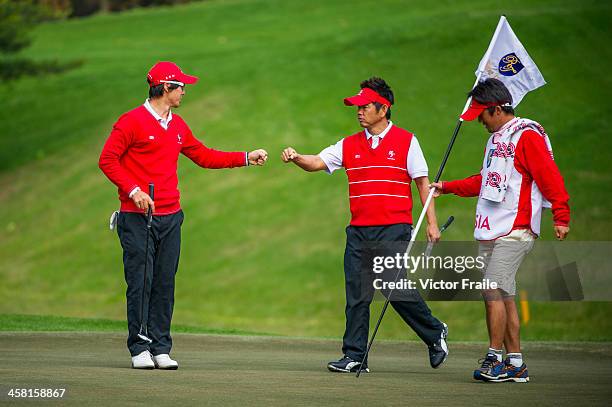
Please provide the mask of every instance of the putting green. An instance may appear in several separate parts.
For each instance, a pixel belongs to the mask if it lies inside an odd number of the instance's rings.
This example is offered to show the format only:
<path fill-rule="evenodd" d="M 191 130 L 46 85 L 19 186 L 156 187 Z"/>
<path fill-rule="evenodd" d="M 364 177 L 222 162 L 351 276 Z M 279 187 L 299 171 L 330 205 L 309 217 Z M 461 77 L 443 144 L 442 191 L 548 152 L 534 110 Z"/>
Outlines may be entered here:
<path fill-rule="evenodd" d="M 173 355 L 181 362 L 179 371 L 138 371 L 131 369 L 123 335 L 115 333 L 21 333 L 0 332 L 0 381 L 3 394 L 0 401 L 6 402 L 8 388 L 67 388 L 62 404 L 77 405 L 240 405 L 437 405 L 471 405 L 511 399 L 512 404 L 537 405 L 606 405 L 611 395 L 612 369 L 612 344 L 554 343 L 527 343 L 524 347 L 532 381 L 527 384 L 487 384 L 471 380 L 471 371 L 484 348 L 484 344 L 450 342 L 451 356 L 440 370 L 432 370 L 428 364 L 425 348 L 418 342 L 378 342 L 373 349 L 370 364 L 373 372 L 356 379 L 353 375 L 328 373 L 325 367 L 327 361 L 339 355 L 340 341 L 293 338 L 175 334 Z"/>

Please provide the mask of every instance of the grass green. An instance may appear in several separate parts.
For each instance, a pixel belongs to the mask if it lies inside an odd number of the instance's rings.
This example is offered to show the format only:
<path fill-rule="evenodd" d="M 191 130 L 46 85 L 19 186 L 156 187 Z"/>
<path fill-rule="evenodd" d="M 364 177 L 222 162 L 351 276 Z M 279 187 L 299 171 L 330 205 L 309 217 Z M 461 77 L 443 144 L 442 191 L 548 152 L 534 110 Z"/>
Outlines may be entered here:
<path fill-rule="evenodd" d="M 47 315 L 0 314 L 0 331 L 7 332 L 75 332 L 79 331 L 94 332 L 127 332 L 127 326 L 125 321 L 96 318 L 78 318 Z M 173 324 L 172 331 L 178 333 L 220 334 L 227 335 L 249 335 L 266 336 L 270 334 L 263 332 L 245 331 L 233 329 L 214 329 L 196 326 L 187 325 Z"/>
<path fill-rule="evenodd" d="M 368 363 L 372 371 L 357 379 L 351 374 L 329 373 L 325 367 L 326 363 L 337 355 L 337 341 L 293 338 L 176 334 L 174 338 L 173 356 L 178 360 L 180 368 L 175 371 L 139 371 L 131 369 L 129 355 L 123 346 L 125 339 L 122 335 L 110 333 L 0 333 L 0 355 L 4 362 L 0 368 L 0 388 L 4 402 L 9 388 L 66 388 L 62 405 L 115 406 L 153 404 L 160 405 L 263 406 L 364 405 L 473 406 L 475 401 L 493 392 L 493 398 L 511 397 L 513 401 L 522 405 L 555 406 L 608 406 L 610 393 L 609 384 L 612 378 L 612 351 L 610 344 L 530 343 L 525 346 L 524 353 L 531 381 L 527 384 L 488 384 L 471 380 L 472 371 L 484 348 L 484 344 L 451 343 L 451 353 L 443 366 L 438 370 L 430 369 L 425 346 L 414 342 L 380 341 L 373 349 Z"/>
<path fill-rule="evenodd" d="M 124 319 L 124 284 L 119 239 L 107 229 L 107 217 L 117 206 L 115 187 L 97 170 L 98 153 L 117 116 L 143 102 L 146 95 L 145 72 L 158 60 L 175 60 L 186 72 L 201 76 L 200 84 L 188 88 L 180 113 L 205 143 L 218 149 L 239 150 L 261 147 L 270 151 L 270 163 L 264 168 L 205 171 L 181 157 L 179 173 L 185 219 L 180 270 L 177 276 L 175 324 L 301 336 L 340 336 L 344 327 L 344 296 L 342 262 L 345 226 L 348 222 L 347 185 L 343 175 L 307 174 L 277 159 L 283 147 L 292 146 L 303 153 L 315 153 L 358 129 L 354 111 L 341 105 L 342 98 L 356 91 L 361 80 L 375 74 L 386 78 L 396 92 L 393 121 L 417 134 L 432 171 L 437 168 L 479 61 L 501 13 L 505 14 L 549 83 L 527 96 L 519 107 L 519 114 L 539 121 L 547 128 L 571 197 L 572 217 L 571 240 L 610 240 L 612 191 L 609 153 L 612 149 L 609 132 L 612 109 L 609 100 L 612 79 L 606 74 L 612 57 L 610 20 L 612 5 L 596 1 L 522 0 L 502 5 L 488 1 L 401 2 L 397 1 L 314 1 L 304 2 L 231 0 L 201 2 L 170 8 L 146 9 L 45 24 L 36 29 L 33 44 L 23 55 L 35 59 L 84 60 L 82 67 L 60 75 L 19 79 L 0 88 L 0 124 L 0 313 L 60 315 L 72 318 Z M 612 340 L 611 304 L 607 303 L 534 303 L 531 322 L 523 330 L 524 339 Z M 465 124 L 443 178 L 464 177 L 478 171 L 486 133 L 478 124 Z M 435 313 L 452 325 L 456 339 L 474 340 L 486 337 L 481 303 L 430 303 Z M 456 221 L 444 236 L 452 240 L 471 240 L 475 201 L 450 197 L 436 203 L 440 219 L 454 214 Z M 395 314 L 387 315 L 380 338 L 415 339 Z M 552 239 L 549 214 L 543 221 L 543 239 Z M 380 304 L 374 305 L 372 315 L 376 317 Z"/>

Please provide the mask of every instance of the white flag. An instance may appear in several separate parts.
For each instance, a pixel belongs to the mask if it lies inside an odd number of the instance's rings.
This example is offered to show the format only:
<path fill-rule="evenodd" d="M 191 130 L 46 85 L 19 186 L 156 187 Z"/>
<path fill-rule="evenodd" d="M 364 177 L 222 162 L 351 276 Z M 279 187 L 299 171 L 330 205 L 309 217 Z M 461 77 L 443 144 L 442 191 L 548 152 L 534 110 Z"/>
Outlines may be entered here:
<path fill-rule="evenodd" d="M 483 80 L 487 78 L 495 78 L 501 80 L 509 90 L 513 98 L 513 108 L 521 102 L 525 94 L 546 84 L 544 79 L 538 68 L 525 49 L 513 31 L 505 17 L 501 16 L 499 22 L 488 49 L 481 61 L 475 75 Z"/>

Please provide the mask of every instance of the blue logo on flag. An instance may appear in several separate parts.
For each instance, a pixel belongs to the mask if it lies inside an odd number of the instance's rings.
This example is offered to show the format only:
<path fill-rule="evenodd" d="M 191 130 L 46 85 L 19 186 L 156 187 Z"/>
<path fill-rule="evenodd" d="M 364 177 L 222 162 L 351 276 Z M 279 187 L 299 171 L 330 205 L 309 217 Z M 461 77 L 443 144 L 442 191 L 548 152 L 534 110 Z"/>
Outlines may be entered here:
<path fill-rule="evenodd" d="M 513 76 L 519 73 L 524 67 L 524 66 L 514 52 L 506 55 L 500 59 L 498 68 L 501 75 L 506 76 Z"/>

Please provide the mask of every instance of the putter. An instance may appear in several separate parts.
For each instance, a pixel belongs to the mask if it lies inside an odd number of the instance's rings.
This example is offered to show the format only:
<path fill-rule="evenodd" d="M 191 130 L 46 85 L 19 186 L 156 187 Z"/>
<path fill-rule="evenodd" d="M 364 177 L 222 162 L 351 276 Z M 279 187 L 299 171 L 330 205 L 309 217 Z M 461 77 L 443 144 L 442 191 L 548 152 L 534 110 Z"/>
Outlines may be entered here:
<path fill-rule="evenodd" d="M 152 340 L 147 336 L 148 332 L 146 326 L 144 326 L 144 307 L 145 297 L 147 278 L 148 254 L 150 231 L 152 223 L 152 209 L 149 205 L 147 213 L 146 235 L 145 254 L 145 258 L 144 279 L 141 300 L 140 327 L 139 332 L 137 336 L 144 341 L 148 343 L 152 343 Z M 149 195 L 153 201 L 154 199 L 154 184 L 149 182 Z"/>
<path fill-rule="evenodd" d="M 370 351 L 375 337 L 382 321 L 382 319 L 389 304 L 391 295 L 386 300 L 376 325 L 371 339 L 367 347 L 365 355 L 360 364 L 356 376 L 357 378 L 360 377 L 361 372 L 364 364 L 367 360 Z M 450 216 L 440 229 L 440 234 L 445 230 L 451 225 L 454 220 L 454 216 Z M 426 249 L 425 256 L 428 257 L 433 249 L 433 242 L 429 242 Z M 402 270 L 400 270 L 395 277 L 396 282 Z"/>

